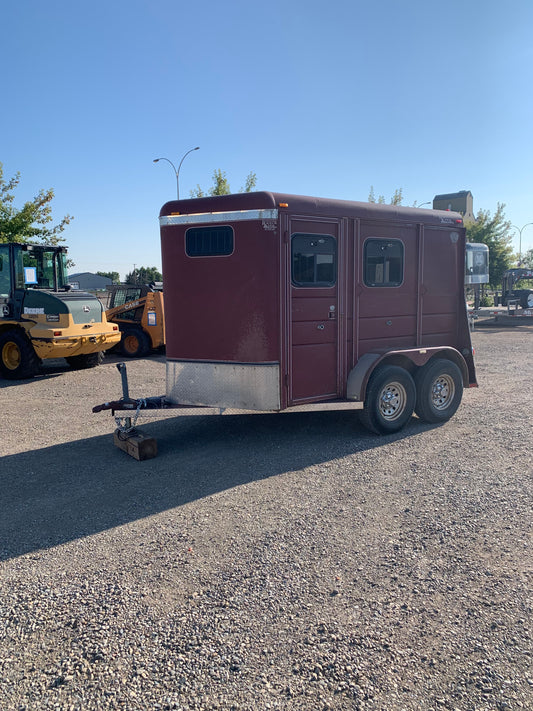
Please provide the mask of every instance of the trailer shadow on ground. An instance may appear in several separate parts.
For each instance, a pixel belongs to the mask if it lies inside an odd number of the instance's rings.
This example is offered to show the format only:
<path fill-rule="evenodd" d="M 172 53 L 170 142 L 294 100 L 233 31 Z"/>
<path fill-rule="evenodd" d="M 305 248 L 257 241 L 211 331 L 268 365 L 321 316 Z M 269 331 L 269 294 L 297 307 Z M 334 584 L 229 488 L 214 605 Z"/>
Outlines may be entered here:
<path fill-rule="evenodd" d="M 0 561 L 41 549 L 53 547 L 177 507 L 228 489 L 371 449 L 414 435 L 430 428 L 416 419 L 400 433 L 383 437 L 372 436 L 360 425 L 355 411 L 262 415 L 231 415 L 220 417 L 177 417 L 143 423 L 142 431 L 157 438 L 159 454 L 156 458 L 142 462 L 136 461 L 112 445 L 112 435 L 95 437 L 3 457 L 0 469 L 0 485 L 2 493 L 2 515 L 0 519 Z"/>
<path fill-rule="evenodd" d="M 479 322 L 475 322 L 474 327 L 474 331 L 479 330 L 490 332 L 510 332 L 508 331 L 527 333 L 525 332 L 533 333 L 533 321 L 523 322 L 517 320 L 510 323 L 500 323 L 496 320 L 483 320 Z M 519 319 L 523 317 L 515 317 Z"/>

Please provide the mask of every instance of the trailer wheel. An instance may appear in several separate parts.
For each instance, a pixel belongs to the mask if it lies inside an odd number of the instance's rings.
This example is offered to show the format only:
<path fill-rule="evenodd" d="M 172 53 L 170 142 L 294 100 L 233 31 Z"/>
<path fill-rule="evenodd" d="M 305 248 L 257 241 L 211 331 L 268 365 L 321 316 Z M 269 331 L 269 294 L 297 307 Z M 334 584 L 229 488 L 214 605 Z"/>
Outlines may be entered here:
<path fill-rule="evenodd" d="M 32 378 L 40 371 L 41 361 L 38 357 L 31 343 L 23 333 L 17 330 L 11 330 L 0 334 L 0 371 L 3 377 L 9 379 L 21 379 Z"/>
<path fill-rule="evenodd" d="M 71 368 L 75 370 L 87 369 L 101 365 L 104 359 L 104 351 L 68 357 L 66 359 Z"/>
<path fill-rule="evenodd" d="M 415 383 L 417 392 L 415 410 L 420 419 L 429 423 L 441 423 L 449 420 L 456 412 L 461 402 L 463 389 L 463 379 L 459 367 L 451 361 L 444 359 L 438 359 L 429 362 L 415 374 Z"/>
<path fill-rule="evenodd" d="M 408 371 L 398 366 L 382 366 L 372 374 L 367 388 L 364 408 L 360 414 L 363 425 L 368 429 L 378 434 L 387 434 L 396 432 L 403 428 L 410 419 L 414 410 L 416 395 L 415 385 L 413 379 Z"/>
<path fill-rule="evenodd" d="M 135 328 L 129 328 L 122 331 L 121 348 L 122 354 L 128 357 L 141 357 L 145 355 L 149 352 L 151 345 L 149 338 L 142 330 Z"/>

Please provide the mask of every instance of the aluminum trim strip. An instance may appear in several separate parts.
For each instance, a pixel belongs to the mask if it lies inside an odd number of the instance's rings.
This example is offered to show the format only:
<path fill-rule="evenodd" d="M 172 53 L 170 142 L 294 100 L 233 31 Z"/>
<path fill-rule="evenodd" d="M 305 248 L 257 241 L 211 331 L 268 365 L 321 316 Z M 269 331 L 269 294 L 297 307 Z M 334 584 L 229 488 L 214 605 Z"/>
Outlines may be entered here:
<path fill-rule="evenodd" d="M 231 222 L 253 220 L 276 220 L 278 217 L 278 209 L 261 209 L 259 210 L 250 210 L 223 212 L 201 213 L 195 214 L 173 215 L 160 216 L 159 221 L 161 226 L 183 225 L 190 224 L 224 222 Z"/>

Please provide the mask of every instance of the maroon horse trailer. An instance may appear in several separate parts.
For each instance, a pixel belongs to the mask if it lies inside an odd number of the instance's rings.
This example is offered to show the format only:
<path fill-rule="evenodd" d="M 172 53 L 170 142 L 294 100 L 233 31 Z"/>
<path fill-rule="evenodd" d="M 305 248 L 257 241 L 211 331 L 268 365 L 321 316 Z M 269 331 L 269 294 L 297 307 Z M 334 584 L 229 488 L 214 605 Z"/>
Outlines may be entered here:
<path fill-rule="evenodd" d="M 362 422 L 376 434 L 400 431 L 415 411 L 421 420 L 435 424 L 448 420 L 459 407 L 463 388 L 477 386 L 464 292 L 465 270 L 465 230 L 459 213 L 263 192 L 256 192 L 167 202 L 159 213 L 165 298 L 167 380 L 166 395 L 157 406 L 181 408 L 193 406 L 250 411 L 292 411 L 302 409 L 352 407 L 362 409 Z"/>

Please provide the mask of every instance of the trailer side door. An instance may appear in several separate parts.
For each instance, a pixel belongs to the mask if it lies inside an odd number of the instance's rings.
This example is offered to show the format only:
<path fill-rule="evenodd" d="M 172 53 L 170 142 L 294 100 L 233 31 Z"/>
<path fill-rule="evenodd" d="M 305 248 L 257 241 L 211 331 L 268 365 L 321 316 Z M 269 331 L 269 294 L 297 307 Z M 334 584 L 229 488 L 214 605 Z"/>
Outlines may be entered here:
<path fill-rule="evenodd" d="M 290 276 L 289 323 L 289 342 L 288 387 L 290 404 L 338 398 L 339 380 L 339 286 L 338 282 L 340 246 L 340 222 L 335 220 L 312 220 L 307 217 L 290 220 L 289 243 Z"/>

